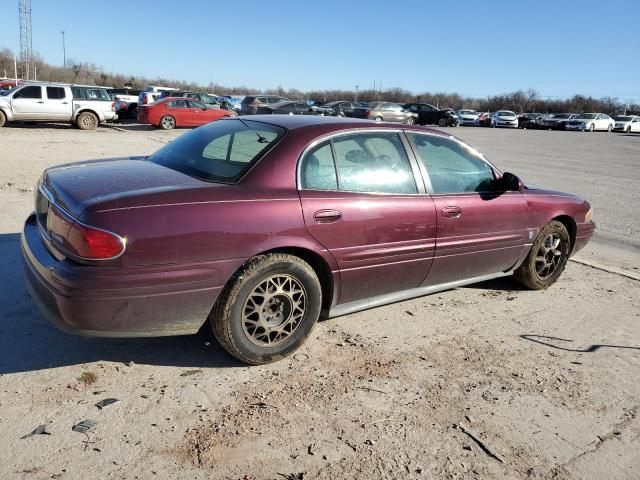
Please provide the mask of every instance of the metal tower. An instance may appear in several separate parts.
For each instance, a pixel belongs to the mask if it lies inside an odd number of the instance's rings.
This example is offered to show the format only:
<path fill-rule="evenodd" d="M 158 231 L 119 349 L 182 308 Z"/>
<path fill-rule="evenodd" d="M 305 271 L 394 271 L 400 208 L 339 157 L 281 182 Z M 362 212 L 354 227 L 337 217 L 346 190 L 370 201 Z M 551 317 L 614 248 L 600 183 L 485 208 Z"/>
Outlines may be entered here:
<path fill-rule="evenodd" d="M 31 73 L 32 55 L 32 31 L 31 8 L 31 0 L 19 0 L 19 13 L 20 35 L 20 57 L 21 61 L 22 77 L 24 80 L 28 80 Z"/>

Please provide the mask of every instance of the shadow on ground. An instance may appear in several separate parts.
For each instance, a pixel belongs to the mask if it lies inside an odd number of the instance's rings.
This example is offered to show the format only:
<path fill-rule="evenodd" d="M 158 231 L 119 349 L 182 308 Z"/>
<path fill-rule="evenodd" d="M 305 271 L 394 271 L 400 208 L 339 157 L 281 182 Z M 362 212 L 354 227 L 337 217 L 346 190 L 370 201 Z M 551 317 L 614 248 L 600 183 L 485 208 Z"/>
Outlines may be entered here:
<path fill-rule="evenodd" d="M 632 346 L 608 344 L 593 344 L 584 348 L 571 348 L 569 344 L 575 341 L 558 337 L 530 334 L 522 334 L 519 338 L 545 346 L 556 349 L 565 351 L 583 353 L 592 353 L 604 348 L 627 349 L 640 351 L 640 346 Z"/>
<path fill-rule="evenodd" d="M 223 351 L 206 328 L 196 335 L 189 336 L 137 339 L 84 338 L 62 332 L 44 320 L 29 298 L 23 278 L 19 234 L 0 234 L 0 284 L 4 286 L 0 290 L 0 374 L 23 372 L 100 361 L 129 362 L 152 365 L 190 367 L 236 367 L 242 365 Z"/>

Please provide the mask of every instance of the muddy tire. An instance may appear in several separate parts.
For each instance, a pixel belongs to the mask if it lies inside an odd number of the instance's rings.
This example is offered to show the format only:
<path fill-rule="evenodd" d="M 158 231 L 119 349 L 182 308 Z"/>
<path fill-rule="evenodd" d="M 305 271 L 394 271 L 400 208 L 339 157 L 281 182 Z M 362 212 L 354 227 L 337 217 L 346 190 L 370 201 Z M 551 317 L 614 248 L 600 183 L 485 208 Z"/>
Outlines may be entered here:
<path fill-rule="evenodd" d="M 545 289 L 555 283 L 564 270 L 569 257 L 571 244 L 570 236 L 566 228 L 561 222 L 551 221 L 542 229 L 536 238 L 529 253 L 521 266 L 516 269 L 514 276 L 517 281 L 528 288 L 535 290 Z"/>
<path fill-rule="evenodd" d="M 6 118 L 5 114 L 1 111 L 0 112 L 0 128 L 5 126 L 6 122 Z"/>
<path fill-rule="evenodd" d="M 76 118 L 76 124 L 79 129 L 84 130 L 95 130 L 99 124 L 98 119 L 93 113 L 89 112 L 83 112 Z"/>
<path fill-rule="evenodd" d="M 311 266 L 299 258 L 288 254 L 270 254 L 258 256 L 250 260 L 231 280 L 220 295 L 209 317 L 210 325 L 216 338 L 222 347 L 233 356 L 245 363 L 255 365 L 276 361 L 290 355 L 302 345 L 314 327 L 319 317 L 322 301 L 322 293 L 319 279 Z"/>

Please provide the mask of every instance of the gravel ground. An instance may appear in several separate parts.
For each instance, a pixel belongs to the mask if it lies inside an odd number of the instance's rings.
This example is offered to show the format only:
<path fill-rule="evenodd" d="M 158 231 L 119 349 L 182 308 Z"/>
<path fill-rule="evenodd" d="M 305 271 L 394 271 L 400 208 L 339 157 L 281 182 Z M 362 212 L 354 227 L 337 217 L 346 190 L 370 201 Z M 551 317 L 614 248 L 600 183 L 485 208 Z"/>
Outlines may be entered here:
<path fill-rule="evenodd" d="M 530 293 L 506 278 L 321 322 L 307 343 L 295 356 L 269 366 L 243 367 L 221 351 L 206 329 L 197 336 L 131 340 L 89 339 L 63 334 L 40 318 L 29 299 L 22 281 L 18 238 L 22 222 L 32 208 L 32 188 L 43 167 L 81 159 L 149 153 L 184 131 L 163 132 L 132 125 L 84 133 L 64 126 L 11 127 L 0 130 L 0 199 L 5 206 L 0 213 L 0 445 L 0 479 L 52 479 L 116 478 L 299 479 L 371 478 L 640 479 L 640 282 L 630 277 L 638 276 L 640 217 L 635 209 L 638 203 L 640 136 L 460 128 L 450 131 L 478 147 L 501 167 L 520 175 L 527 181 L 575 192 L 591 200 L 600 229 L 597 239 L 569 265 L 561 280 L 547 291 Z M 71 427 L 86 418 L 98 421 L 86 434 L 72 431 Z M 99 410 L 94 404 L 108 397 L 121 401 Z M 47 433 L 20 439 L 39 425 L 45 425 Z"/>

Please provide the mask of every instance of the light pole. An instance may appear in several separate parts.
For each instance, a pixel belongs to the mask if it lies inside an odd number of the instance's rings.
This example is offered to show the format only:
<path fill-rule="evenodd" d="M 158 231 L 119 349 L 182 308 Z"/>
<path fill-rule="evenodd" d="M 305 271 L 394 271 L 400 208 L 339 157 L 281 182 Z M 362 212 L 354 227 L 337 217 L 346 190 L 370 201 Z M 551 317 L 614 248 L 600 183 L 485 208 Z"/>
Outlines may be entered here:
<path fill-rule="evenodd" d="M 358 92 L 359 85 L 355 85 L 355 95 L 354 102 L 357 102 Z"/>
<path fill-rule="evenodd" d="M 65 36 L 65 32 L 64 30 L 60 31 L 60 32 L 62 36 L 63 54 L 63 68 L 66 68 L 66 53 Z"/>

